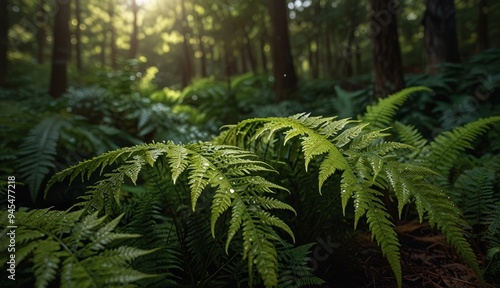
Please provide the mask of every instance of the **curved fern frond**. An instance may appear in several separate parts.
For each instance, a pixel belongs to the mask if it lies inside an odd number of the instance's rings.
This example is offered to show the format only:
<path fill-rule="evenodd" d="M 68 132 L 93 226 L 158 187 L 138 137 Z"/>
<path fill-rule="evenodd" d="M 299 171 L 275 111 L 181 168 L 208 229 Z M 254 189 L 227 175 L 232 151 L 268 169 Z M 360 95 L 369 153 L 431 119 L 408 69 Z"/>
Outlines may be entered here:
<path fill-rule="evenodd" d="M 373 129 L 381 129 L 386 128 L 390 126 L 396 113 L 398 108 L 405 102 L 412 93 L 420 92 L 425 91 L 433 91 L 427 87 L 421 86 L 415 87 L 410 87 L 397 92 L 384 98 L 380 98 L 376 104 L 367 106 L 366 111 L 364 115 L 358 117 L 358 119 L 370 124 Z"/>
<path fill-rule="evenodd" d="M 348 119 L 338 120 L 331 118 L 311 117 L 307 114 L 299 114 L 286 118 L 274 118 L 252 119 L 244 121 L 237 125 L 231 127 L 225 134 L 226 140 L 236 143 L 241 141 L 240 137 L 248 137 L 239 131 L 247 131 L 246 125 L 255 126 L 259 121 L 262 125 L 251 137 L 255 141 L 262 137 L 270 141 L 276 133 L 281 132 L 284 136 L 284 144 L 297 138 L 301 144 L 306 171 L 311 160 L 320 156 L 324 156 L 319 168 L 319 174 L 318 178 L 320 193 L 322 185 L 327 179 L 338 171 L 342 173 L 341 190 L 342 206 L 344 213 L 349 200 L 354 197 L 355 215 L 355 226 L 359 219 L 366 215 L 373 234 L 387 258 L 396 276 L 398 284 L 401 285 L 401 269 L 399 257 L 399 243 L 392 223 L 380 200 L 381 193 L 370 188 L 373 178 L 369 172 L 363 173 L 364 168 L 360 170 L 356 163 L 369 163 L 373 169 L 377 170 L 376 175 L 382 169 L 383 161 L 376 163 L 371 156 L 377 154 L 374 147 L 369 147 L 372 143 L 381 140 L 386 134 L 380 130 L 365 134 L 363 130 L 367 124 L 360 123 L 351 127 L 345 127 L 356 122 Z M 401 144 L 397 145 L 388 143 L 387 145 L 380 145 L 379 159 L 393 149 L 408 148 L 408 145 Z"/>
<path fill-rule="evenodd" d="M 214 193 L 211 208 L 211 231 L 214 238 L 217 221 L 224 212 L 232 208 L 227 245 L 242 226 L 245 240 L 243 244 L 244 258 L 249 257 L 249 273 L 254 264 L 266 284 L 277 283 L 277 266 L 276 253 L 273 241 L 264 231 L 272 231 L 272 226 L 280 228 L 294 238 L 292 231 L 283 221 L 265 211 L 271 209 L 283 209 L 295 212 L 291 206 L 265 195 L 284 188 L 266 180 L 257 174 L 274 171 L 270 166 L 263 162 L 255 160 L 256 155 L 233 146 L 214 145 L 209 143 L 200 143 L 185 145 L 178 145 L 171 142 L 142 145 L 116 150 L 83 162 L 58 173 L 50 180 L 46 191 L 56 182 L 68 177 L 72 180 L 79 174 L 89 176 L 99 168 L 101 172 L 109 165 L 119 164 L 118 168 L 107 174 L 86 192 L 80 205 L 84 207 L 87 214 L 104 210 L 108 214 L 116 213 L 120 204 L 121 187 L 126 178 L 135 183 L 145 166 L 153 166 L 160 159 L 166 163 L 173 182 L 177 180 L 181 174 L 186 173 L 191 197 L 191 209 L 195 210 L 199 198 L 204 191 L 213 189 Z M 264 252 L 254 248 L 261 245 Z M 258 259 L 255 264 L 253 258 Z"/>
<path fill-rule="evenodd" d="M 489 215 L 494 215 L 496 207 L 494 204 L 495 201 L 494 194 L 495 172 L 484 167 L 474 167 L 474 168 L 464 171 L 457 179 L 454 184 L 455 195 L 456 194 L 461 197 L 454 202 L 461 203 L 459 200 L 464 199 L 462 209 L 464 216 L 470 225 L 485 225 L 489 224 Z"/>
<path fill-rule="evenodd" d="M 449 171 L 458 155 L 467 149 L 473 149 L 472 144 L 476 137 L 486 132 L 489 125 L 497 125 L 500 121 L 500 116 L 491 117 L 480 119 L 462 126 L 456 128 L 451 131 L 446 131 L 435 138 L 432 142 L 428 144 L 428 149 L 424 146 L 424 150 L 428 150 L 425 160 L 424 165 L 433 169 L 443 174 Z"/>
<path fill-rule="evenodd" d="M 276 140 L 284 142 L 297 140 L 304 156 L 305 170 L 314 159 L 320 159 L 318 181 L 320 190 L 326 179 L 337 173 L 341 175 L 340 188 L 342 207 L 344 211 L 351 197 L 354 201 L 354 228 L 362 217 L 366 217 L 371 232 L 387 259 L 395 275 L 398 286 L 402 286 L 401 268 L 399 252 L 399 241 L 391 218 L 382 200 L 384 193 L 394 192 L 400 216 L 405 205 L 414 201 L 421 220 L 425 217 L 433 225 L 440 229 L 451 244 L 481 278 L 474 253 L 464 237 L 459 211 L 442 189 L 427 182 L 428 176 L 437 177 L 438 173 L 427 167 L 411 164 L 404 164 L 396 162 L 398 156 L 397 151 L 402 149 L 416 151 L 425 144 L 416 132 L 409 131 L 411 143 L 417 144 L 417 148 L 407 144 L 383 141 L 388 134 L 383 130 L 364 129 L 368 125 L 347 119 L 339 120 L 332 118 L 311 117 L 307 114 L 299 114 L 288 118 L 266 118 L 245 120 L 223 132 L 224 138 L 231 145 L 243 142 L 247 139 L 270 143 Z M 369 113 L 381 125 L 386 125 L 398 104 L 402 102 L 408 95 L 398 94 L 394 99 L 383 102 L 385 107 L 372 108 Z M 418 87 L 410 91 L 428 90 Z M 280 132 L 283 137 L 273 137 Z"/>
<path fill-rule="evenodd" d="M 156 276 L 142 273 L 129 268 L 130 263 L 139 257 L 150 253 L 155 250 L 143 250 L 131 247 L 123 246 L 113 249 L 106 248 L 111 242 L 132 237 L 139 237 L 139 235 L 114 233 L 113 231 L 121 216 L 105 224 L 106 217 L 97 218 L 97 214 L 92 214 L 80 219 L 82 211 L 72 212 L 55 211 L 48 209 L 41 209 L 27 212 L 22 211 L 16 212 L 16 223 L 18 227 L 16 231 L 18 244 L 16 253 L 22 257 L 16 258 L 17 264 L 28 260 L 32 260 L 36 287 L 51 287 L 56 283 L 60 283 L 61 287 L 92 287 L 125 286 L 139 280 Z M 2 237 L 1 241 L 2 247 L 8 243 L 8 239 Z M 7 219 L 6 215 L 2 215 L 3 219 Z"/>
<path fill-rule="evenodd" d="M 57 143 L 59 139 L 59 133 L 65 122 L 61 117 L 50 117 L 44 119 L 29 131 L 28 136 L 24 139 L 19 151 L 19 171 L 22 177 L 28 185 L 30 190 L 32 199 L 35 199 L 37 195 L 43 180 L 49 173 L 52 168 L 54 168 L 54 163 L 56 156 Z"/>

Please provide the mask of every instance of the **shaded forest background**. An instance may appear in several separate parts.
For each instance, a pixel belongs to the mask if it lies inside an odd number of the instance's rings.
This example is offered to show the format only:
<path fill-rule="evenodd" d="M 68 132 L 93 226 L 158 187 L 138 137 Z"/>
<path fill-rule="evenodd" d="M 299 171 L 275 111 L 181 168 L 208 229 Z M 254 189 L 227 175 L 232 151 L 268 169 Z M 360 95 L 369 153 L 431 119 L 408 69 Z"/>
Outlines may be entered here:
<path fill-rule="evenodd" d="M 127 59 L 137 59 L 139 77 L 147 73 L 157 87 L 181 90 L 197 79 L 209 77 L 224 81 L 233 76 L 248 73 L 272 74 L 278 83 L 282 80 L 275 75 L 287 74 L 285 83 L 276 86 L 287 86 L 286 92 L 296 85 L 295 75 L 302 81 L 324 79 L 346 80 L 355 77 L 362 79 L 357 83 L 369 82 L 374 71 L 386 82 L 394 82 L 392 91 L 403 86 L 402 73 L 415 73 L 431 71 L 432 65 L 444 62 L 460 62 L 487 48 L 500 46 L 499 29 L 500 3 L 493 1 L 386 1 L 378 0 L 349 2 L 340 0 L 304 1 L 156 1 L 152 0 L 74 1 L 4 1 L 2 7 L 1 59 L 2 77 L 17 78 L 24 73 L 16 69 L 18 62 L 37 64 L 48 70 L 52 59 L 67 60 L 70 68 L 69 83 L 74 86 L 91 84 L 97 71 L 123 69 Z M 65 77 L 58 73 L 57 82 L 63 87 Z M 38 81 L 48 86 L 49 77 L 39 77 Z M 379 84 L 377 92 L 388 94 Z M 59 95 L 64 88 L 52 92 Z M 278 97 L 285 98 L 279 91 Z"/>
<path fill-rule="evenodd" d="M 16 176 L 16 203 L 25 224 L 33 224 L 33 230 L 60 220 L 58 212 L 78 204 L 85 206 L 97 198 L 107 219 L 71 213 L 77 228 L 96 220 L 88 239 L 79 239 L 72 227 L 53 233 L 77 238 L 76 252 L 112 222 L 118 232 L 146 235 L 139 240 L 120 240 L 99 252 L 101 256 L 124 243 L 143 249 L 158 247 L 159 251 L 122 266 L 146 273 L 136 279 L 141 287 L 208 287 L 262 285 L 271 278 L 285 287 L 307 287 L 308 283 L 337 287 L 395 287 L 398 274 L 393 272 L 380 247 L 373 240 L 371 223 L 364 222 L 353 232 L 355 206 L 343 210 L 341 184 L 344 179 L 337 170 L 324 185 L 334 193 L 318 194 L 317 172 L 322 169 L 323 151 L 310 163 L 313 174 L 302 168 L 308 163 L 298 140 L 275 146 L 289 134 L 278 135 L 262 149 L 252 136 L 238 143 L 224 142 L 223 126 L 258 117 L 279 117 L 271 121 L 302 121 L 320 131 L 328 121 L 312 117 L 319 115 L 360 120 L 345 130 L 354 133 L 338 146 L 380 148 L 379 144 L 397 141 L 415 146 L 418 151 L 380 151 L 381 155 L 402 165 L 425 164 L 445 177 L 418 175 L 412 178 L 431 182 L 444 189 L 438 191 L 457 206 L 438 207 L 428 214 L 461 210 L 440 223 L 448 223 L 468 239 L 459 243 L 472 249 L 478 269 L 472 271 L 435 226 L 418 221 L 424 211 L 412 203 L 399 212 L 392 188 L 380 187 L 372 196 L 388 215 L 381 216 L 400 241 L 402 252 L 389 263 L 402 263 L 403 287 L 419 287 L 499 285 L 500 281 L 500 109 L 500 2 L 491 0 L 360 0 L 255 0 L 0 0 L 0 174 Z M 188 206 L 194 176 L 183 175 L 178 186 L 171 182 L 179 171 L 165 172 L 162 161 L 171 161 L 172 155 L 156 163 L 152 173 L 135 170 L 135 179 L 118 182 L 112 209 L 91 184 L 107 183 L 97 175 L 80 171 L 74 182 L 51 176 L 83 161 L 124 147 L 140 159 L 152 146 L 164 146 L 179 152 L 188 146 L 190 155 L 206 153 L 217 162 L 227 147 L 211 149 L 219 143 L 244 146 L 279 172 L 265 178 L 290 190 L 290 195 L 276 194 L 276 198 L 297 210 L 295 217 L 283 210 L 275 213 L 290 225 L 296 237 L 295 246 L 273 233 L 262 236 L 284 240 L 276 245 L 280 265 L 271 265 L 272 275 L 248 274 L 253 264 L 240 260 L 244 236 L 236 235 L 229 254 L 223 251 L 225 231 L 215 238 L 210 232 L 211 194 L 217 189 L 206 186 L 195 211 Z M 62 269 L 33 269 L 34 260 L 60 261 L 38 253 L 28 250 L 18 272 L 25 284 L 59 284 Z M 354 170 L 363 181 L 377 178 L 376 166 L 357 162 Z M 111 166 L 101 171 L 104 178 L 131 163 L 119 157 L 105 162 Z M 223 212 L 216 231 L 224 231 L 230 224 L 230 212 Z M 7 207 L 7 187 L 1 178 L 0 205 Z M 32 210 L 49 218 L 42 224 L 29 219 Z M 136 283 L 120 274 L 116 278 L 120 285 Z M 382 129 L 377 139 L 365 137 L 371 129 Z M 37 246 L 30 230 L 25 230 L 26 241 Z M 185 171 L 196 171 L 196 162 L 191 159 Z M 263 124 L 249 125 L 249 136 Z M 284 118 L 304 111 L 311 115 Z M 339 144 L 324 136 L 326 145 Z M 355 153 L 341 156 L 353 161 Z M 44 196 L 47 183 L 54 184 Z M 8 241 L 0 236 L 0 247 Z M 304 135 L 303 130 L 291 135 Z"/>

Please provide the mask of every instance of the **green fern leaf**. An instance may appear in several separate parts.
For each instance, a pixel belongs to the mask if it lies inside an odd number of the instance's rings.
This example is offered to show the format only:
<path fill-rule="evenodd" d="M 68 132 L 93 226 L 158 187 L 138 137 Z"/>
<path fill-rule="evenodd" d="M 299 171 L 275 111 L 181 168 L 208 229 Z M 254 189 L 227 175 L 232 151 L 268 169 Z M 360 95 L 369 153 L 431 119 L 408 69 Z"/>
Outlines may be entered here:
<path fill-rule="evenodd" d="M 391 124 L 398 108 L 405 102 L 412 93 L 420 92 L 425 91 L 433 91 L 426 87 L 418 86 L 420 87 L 411 87 L 407 88 L 388 96 L 384 98 L 380 98 L 376 104 L 372 106 L 368 106 L 366 112 L 363 116 L 357 117 L 361 120 L 367 123 L 370 123 L 370 126 L 374 129 L 381 129 L 389 127 Z"/>
<path fill-rule="evenodd" d="M 36 280 L 34 285 L 37 287 L 48 287 L 50 282 L 56 278 L 57 270 L 59 269 L 60 259 L 58 255 L 60 248 L 59 242 L 49 239 L 43 241 L 43 245 L 38 246 L 34 251 L 34 255 L 33 259 L 34 263 L 34 271 Z"/>
<path fill-rule="evenodd" d="M 449 171 L 458 155 L 467 149 L 473 149 L 472 142 L 476 137 L 486 132 L 488 127 L 488 126 L 496 124 L 500 122 L 500 116 L 491 117 L 477 120 L 460 127 L 458 127 L 451 131 L 446 131 L 435 138 L 432 142 L 428 144 L 428 153 L 425 160 L 424 165 L 430 167 L 443 174 Z"/>
<path fill-rule="evenodd" d="M 19 170 L 22 176 L 28 184 L 31 194 L 32 199 L 35 199 L 42 183 L 44 179 L 49 173 L 51 169 L 55 167 L 54 163 L 56 156 L 57 143 L 59 139 L 59 134 L 60 130 L 65 124 L 64 120 L 58 117 L 50 117 L 44 119 L 37 125 L 31 129 L 28 135 L 24 140 L 20 147 L 19 156 L 20 165 Z"/>

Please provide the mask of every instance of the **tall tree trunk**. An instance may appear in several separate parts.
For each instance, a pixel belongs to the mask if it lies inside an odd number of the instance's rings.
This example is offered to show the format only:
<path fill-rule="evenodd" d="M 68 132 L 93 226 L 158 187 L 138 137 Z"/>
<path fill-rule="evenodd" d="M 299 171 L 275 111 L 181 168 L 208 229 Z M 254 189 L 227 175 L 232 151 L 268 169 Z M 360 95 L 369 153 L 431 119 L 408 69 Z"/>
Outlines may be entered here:
<path fill-rule="evenodd" d="M 118 68 L 117 63 L 117 55 L 116 34 L 116 30 L 114 26 L 114 17 L 115 11 L 114 6 L 114 2 L 113 0 L 109 2 L 108 7 L 108 13 L 110 20 L 109 24 L 110 42 L 110 58 L 111 66 L 114 70 Z"/>
<path fill-rule="evenodd" d="M 192 69 L 190 48 L 189 45 L 189 37 L 187 19 L 187 15 L 184 0 L 180 0 L 181 10 L 181 31 L 183 36 L 182 49 L 181 67 L 182 75 L 181 84 L 183 88 L 188 86 L 191 80 L 193 74 Z"/>
<path fill-rule="evenodd" d="M 201 77 L 204 78 L 208 76 L 207 69 L 207 65 L 206 61 L 207 57 L 207 50 L 203 41 L 204 30 L 203 25 L 202 18 L 196 13 L 194 13 L 194 17 L 198 32 L 198 36 L 197 36 L 199 44 L 199 49 L 201 53 L 200 62 L 200 69 Z"/>
<path fill-rule="evenodd" d="M 273 71 L 275 82 L 276 101 L 281 101 L 290 97 L 290 93 L 296 88 L 297 82 L 290 46 L 287 19 L 288 19 L 286 1 L 284 0 L 273 0 L 268 2 L 271 21 L 272 33 L 271 37 L 273 65 Z"/>
<path fill-rule="evenodd" d="M 343 49 L 345 49 L 344 56 L 344 64 L 345 62 L 344 71 L 344 77 L 348 78 L 353 76 L 353 55 L 355 52 L 353 46 L 354 48 L 353 42 L 354 44 L 355 37 L 354 33 L 355 29 L 353 29 L 349 32 L 347 46 Z"/>
<path fill-rule="evenodd" d="M 48 24 L 47 14 L 45 10 L 45 1 L 41 0 L 39 4 L 40 6 L 38 11 L 36 15 L 36 25 L 37 29 L 36 33 L 37 45 L 37 62 L 42 65 L 45 61 L 46 34 L 45 26 Z"/>
<path fill-rule="evenodd" d="M 428 65 L 433 65 L 448 62 L 452 62 L 456 63 L 460 62 L 456 29 L 454 0 L 426 0 L 426 10 L 423 19 L 423 23 L 425 30 L 425 41 L 428 59 L 427 61 Z"/>
<path fill-rule="evenodd" d="M 57 98 L 61 97 L 64 92 L 66 91 L 68 82 L 67 77 L 67 66 L 70 43 L 70 37 L 69 24 L 71 0 L 65 1 L 56 1 L 57 9 L 57 13 L 55 14 L 54 31 L 54 36 L 52 60 L 52 68 L 49 89 L 49 93 L 52 97 Z"/>
<path fill-rule="evenodd" d="M 0 0 L 0 84 L 4 83 L 7 72 L 8 58 L 7 60 L 8 44 L 8 9 L 7 4 L 8 0 Z"/>
<path fill-rule="evenodd" d="M 371 23 L 375 24 L 372 31 L 372 54 L 375 77 L 375 97 L 382 97 L 404 88 L 405 84 L 402 63 L 400 48 L 398 37 L 397 18 L 393 8 L 394 2 L 391 0 L 370 0 L 372 12 L 371 17 Z"/>
<path fill-rule="evenodd" d="M 138 49 L 138 13 L 139 8 L 136 0 L 132 0 L 132 6 L 131 4 L 133 16 L 133 23 L 132 21 L 133 27 L 130 42 L 130 46 L 129 57 L 131 58 L 135 58 L 137 57 Z"/>
<path fill-rule="evenodd" d="M 245 35 L 245 37 L 244 41 L 246 53 L 248 57 L 249 62 L 251 67 L 252 73 L 254 73 L 254 75 L 257 71 L 257 65 L 255 57 L 253 53 L 251 42 L 252 43 L 248 35 L 248 33 L 245 27 L 243 27 L 243 31 Z"/>
<path fill-rule="evenodd" d="M 76 19 L 77 23 L 75 32 L 76 42 L 76 66 L 78 71 L 82 73 L 83 67 L 82 63 L 81 46 L 81 30 L 80 26 L 82 22 L 81 17 L 81 4 L 80 0 L 75 0 L 75 9 Z"/>
<path fill-rule="evenodd" d="M 332 57 L 331 38 L 328 28 L 325 32 L 325 58 L 326 62 L 325 65 L 325 69 L 326 77 L 327 79 L 333 76 L 333 70 L 332 63 L 333 59 Z"/>
<path fill-rule="evenodd" d="M 262 34 L 260 44 L 260 51 L 261 61 L 262 71 L 263 73 L 267 73 L 267 68 L 268 62 L 265 49 L 266 43 L 265 38 L 265 34 Z"/>
<path fill-rule="evenodd" d="M 476 50 L 477 52 L 481 52 L 482 50 L 487 49 L 489 45 L 488 36 L 488 1 L 486 0 L 479 0 L 478 10 L 477 29 L 477 33 Z"/>
<path fill-rule="evenodd" d="M 102 67 L 101 65 L 101 67 L 104 68 L 106 67 L 106 46 L 107 48 L 106 42 L 106 38 L 105 36 L 102 42 L 101 42 L 100 48 L 101 47 L 100 59 Z M 105 35 L 106 37 L 107 33 L 107 32 L 105 32 Z"/>

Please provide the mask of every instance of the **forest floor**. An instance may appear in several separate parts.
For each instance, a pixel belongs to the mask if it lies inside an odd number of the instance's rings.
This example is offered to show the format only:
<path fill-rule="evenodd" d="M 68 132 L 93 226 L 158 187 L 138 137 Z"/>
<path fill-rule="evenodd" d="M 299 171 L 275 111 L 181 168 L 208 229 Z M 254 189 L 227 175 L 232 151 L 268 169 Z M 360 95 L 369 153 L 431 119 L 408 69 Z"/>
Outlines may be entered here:
<path fill-rule="evenodd" d="M 399 235 L 401 242 L 401 257 L 403 280 L 403 287 L 440 287 L 461 288 L 484 287 L 492 288 L 495 287 L 500 287 L 486 284 L 482 286 L 474 272 L 461 258 L 440 232 L 430 227 L 428 223 L 420 223 L 417 221 L 410 222 L 398 225 L 396 229 Z M 394 275 L 385 258 L 379 252 L 376 256 L 358 252 L 356 255 L 356 259 L 365 272 L 365 277 L 363 282 L 369 287 L 383 287 L 388 288 L 397 287 Z M 371 239 L 371 234 L 363 234 L 360 239 L 363 244 L 364 248 L 377 248 L 375 243 Z M 484 263 L 485 259 L 478 259 L 479 267 L 484 267 Z M 481 247 L 472 247 L 477 250 Z M 477 253 L 477 255 L 483 255 L 483 253 Z"/>

